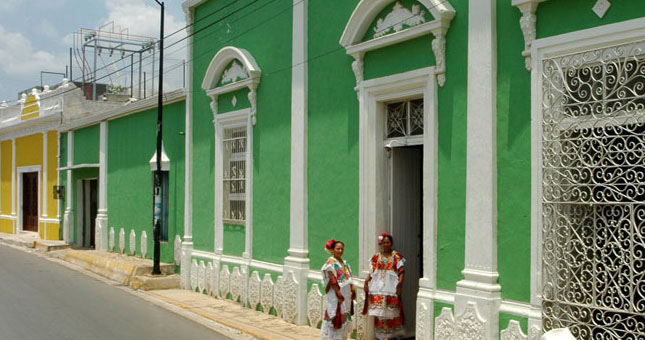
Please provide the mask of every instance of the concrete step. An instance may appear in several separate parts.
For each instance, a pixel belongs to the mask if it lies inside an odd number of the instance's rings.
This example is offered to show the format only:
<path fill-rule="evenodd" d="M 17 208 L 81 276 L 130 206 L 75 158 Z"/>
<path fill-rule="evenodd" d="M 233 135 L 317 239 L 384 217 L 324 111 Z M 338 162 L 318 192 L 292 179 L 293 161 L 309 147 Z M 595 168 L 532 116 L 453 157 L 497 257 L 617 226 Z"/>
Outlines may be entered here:
<path fill-rule="evenodd" d="M 40 240 L 39 240 L 38 239 L 35 243 L 34 248 L 35 248 L 40 251 L 46 252 L 58 250 L 67 249 L 71 247 L 72 246 L 68 244 L 63 241 Z"/>
<path fill-rule="evenodd" d="M 81 250 L 69 249 L 66 253 L 64 259 L 69 262 L 80 266 L 83 268 L 110 279 L 124 285 L 130 285 L 133 277 L 138 276 L 143 276 L 152 273 L 152 261 L 148 259 L 143 259 L 120 254 L 93 250 Z M 160 264 L 161 273 L 168 275 L 174 273 L 175 268 L 173 264 Z"/>
<path fill-rule="evenodd" d="M 180 288 L 180 278 L 178 274 L 154 276 L 149 274 L 147 275 L 134 276 L 131 281 L 131 287 L 136 290 L 139 289 L 146 291 L 153 290 L 178 289 Z"/>

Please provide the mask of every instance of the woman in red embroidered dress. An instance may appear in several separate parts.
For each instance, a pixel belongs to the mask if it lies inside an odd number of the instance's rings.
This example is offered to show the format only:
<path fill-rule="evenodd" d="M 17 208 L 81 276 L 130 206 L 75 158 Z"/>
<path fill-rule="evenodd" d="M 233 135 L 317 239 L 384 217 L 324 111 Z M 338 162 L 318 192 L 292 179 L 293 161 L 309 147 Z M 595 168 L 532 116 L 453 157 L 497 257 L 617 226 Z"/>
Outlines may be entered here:
<path fill-rule="evenodd" d="M 371 259 L 369 265 L 369 274 L 365 281 L 364 290 L 367 298 L 363 314 L 369 313 L 369 315 L 375 317 L 375 334 L 377 339 L 391 339 L 402 334 L 403 330 L 403 311 L 401 299 L 401 287 L 404 275 L 404 266 L 405 260 L 400 253 L 392 249 L 393 241 L 392 235 L 385 233 L 379 235 L 379 244 L 382 248 L 382 251 L 375 254 Z"/>
<path fill-rule="evenodd" d="M 351 270 L 348 263 L 342 259 L 344 248 L 344 242 L 332 239 L 326 242 L 325 249 L 333 255 L 325 262 L 322 268 L 323 280 L 326 295 L 323 321 L 321 327 L 321 339 L 325 340 L 330 339 L 337 340 L 346 339 L 351 331 L 352 301 L 355 297 L 355 292 L 351 282 L 352 281 Z"/>

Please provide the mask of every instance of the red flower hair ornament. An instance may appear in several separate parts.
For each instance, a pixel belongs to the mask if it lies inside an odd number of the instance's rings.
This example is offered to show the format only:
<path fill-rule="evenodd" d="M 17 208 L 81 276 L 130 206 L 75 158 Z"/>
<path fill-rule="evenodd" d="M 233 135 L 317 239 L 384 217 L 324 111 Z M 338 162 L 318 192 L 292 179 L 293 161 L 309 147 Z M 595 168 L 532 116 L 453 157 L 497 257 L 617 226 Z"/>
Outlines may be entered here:
<path fill-rule="evenodd" d="M 332 238 L 327 241 L 325 245 L 325 250 L 330 253 L 334 252 L 333 251 L 332 245 L 336 242 L 336 240 Z"/>
<path fill-rule="evenodd" d="M 390 237 L 388 238 L 392 239 L 392 235 L 388 233 L 384 232 L 385 233 L 381 233 L 377 238 L 377 243 L 379 246 L 383 244 L 382 243 L 385 237 Z"/>

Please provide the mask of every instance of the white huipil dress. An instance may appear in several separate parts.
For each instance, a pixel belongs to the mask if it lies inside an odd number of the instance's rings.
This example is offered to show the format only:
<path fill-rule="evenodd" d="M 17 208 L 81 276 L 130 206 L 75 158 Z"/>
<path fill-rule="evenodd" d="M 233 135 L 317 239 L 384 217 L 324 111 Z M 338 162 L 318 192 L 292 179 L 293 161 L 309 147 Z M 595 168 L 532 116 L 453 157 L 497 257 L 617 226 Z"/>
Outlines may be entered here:
<path fill-rule="evenodd" d="M 329 272 L 333 272 L 335 281 L 337 282 L 344 300 L 340 308 L 342 324 L 340 328 L 335 328 L 332 321 L 336 316 L 338 309 L 338 299 L 335 292 L 331 287 L 326 294 L 324 314 L 321 329 L 321 339 L 346 339 L 352 329 L 351 316 L 350 312 L 352 303 L 351 296 L 351 270 L 349 266 L 344 260 L 342 264 L 336 258 L 330 257 L 321 268 L 323 276 L 323 287 L 327 287 L 330 281 Z"/>

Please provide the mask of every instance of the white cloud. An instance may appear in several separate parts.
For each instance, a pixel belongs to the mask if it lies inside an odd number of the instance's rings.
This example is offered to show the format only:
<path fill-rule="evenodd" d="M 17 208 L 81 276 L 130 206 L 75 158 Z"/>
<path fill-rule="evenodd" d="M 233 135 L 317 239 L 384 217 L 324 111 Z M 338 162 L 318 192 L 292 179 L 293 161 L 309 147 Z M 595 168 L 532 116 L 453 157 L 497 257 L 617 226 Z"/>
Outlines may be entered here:
<path fill-rule="evenodd" d="M 24 1 L 22 0 L 1 0 L 0 3 L 0 11 L 8 11 L 6 12 L 12 11 L 17 8 L 20 3 Z"/>
<path fill-rule="evenodd" d="M 106 0 L 106 7 L 108 11 L 108 16 L 105 22 L 113 22 L 123 28 L 128 28 L 130 33 L 149 37 L 157 39 L 159 36 L 160 16 L 160 7 L 152 0 Z M 164 30 L 166 35 L 180 29 L 184 26 L 183 18 L 178 19 L 171 15 L 166 10 L 164 26 Z"/>
<path fill-rule="evenodd" d="M 0 24 L 0 70 L 9 75 L 16 76 L 32 76 L 37 75 L 39 71 L 60 68 L 64 68 L 65 63 L 65 59 L 43 50 L 36 50 L 33 48 L 30 40 L 22 34 L 13 32 L 7 32 Z"/>

